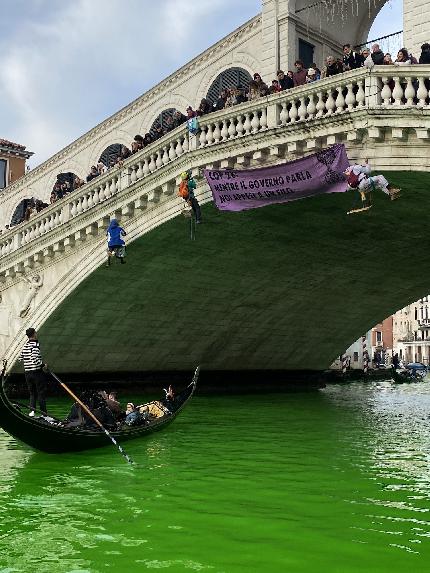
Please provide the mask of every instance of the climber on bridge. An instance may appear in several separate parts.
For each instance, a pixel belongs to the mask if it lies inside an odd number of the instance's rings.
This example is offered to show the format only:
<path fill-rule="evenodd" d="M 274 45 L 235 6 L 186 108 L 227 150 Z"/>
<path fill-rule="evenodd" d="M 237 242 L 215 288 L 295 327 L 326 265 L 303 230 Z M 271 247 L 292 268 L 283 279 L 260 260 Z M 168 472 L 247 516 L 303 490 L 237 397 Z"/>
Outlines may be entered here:
<path fill-rule="evenodd" d="M 401 190 L 390 185 L 385 177 L 381 175 L 370 176 L 371 169 L 367 158 L 364 165 L 356 164 L 352 165 L 346 169 L 344 173 L 346 177 L 349 188 L 359 192 L 362 202 L 362 207 L 359 209 L 354 209 L 348 212 L 348 214 L 356 212 L 368 210 L 372 206 L 370 193 L 374 190 L 379 189 L 389 196 L 391 200 L 397 199 L 400 195 Z"/>
<path fill-rule="evenodd" d="M 196 188 L 196 183 L 192 175 L 191 171 L 181 173 L 181 181 L 178 192 L 178 196 L 182 197 L 187 204 L 191 207 L 194 213 L 197 225 L 201 223 L 201 211 L 200 206 L 195 196 L 194 192 Z"/>
<path fill-rule="evenodd" d="M 123 264 L 127 261 L 124 260 L 126 248 L 125 246 L 125 242 L 121 237 L 126 235 L 125 230 L 121 227 L 116 219 L 112 219 L 107 230 L 108 251 L 108 259 L 106 265 L 108 268 L 111 263 L 111 257 L 115 256 L 119 259 L 121 264 Z"/>

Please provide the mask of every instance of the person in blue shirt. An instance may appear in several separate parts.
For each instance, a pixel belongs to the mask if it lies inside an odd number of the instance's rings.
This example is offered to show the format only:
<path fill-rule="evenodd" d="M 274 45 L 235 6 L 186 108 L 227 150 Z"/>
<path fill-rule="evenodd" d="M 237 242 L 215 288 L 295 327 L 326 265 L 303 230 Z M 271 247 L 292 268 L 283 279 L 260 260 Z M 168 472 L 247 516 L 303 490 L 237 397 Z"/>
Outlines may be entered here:
<path fill-rule="evenodd" d="M 116 219 L 112 219 L 107 230 L 108 252 L 108 260 L 106 266 L 110 266 L 111 262 L 111 257 L 115 256 L 120 259 L 120 263 L 123 264 L 127 261 L 124 260 L 125 254 L 125 241 L 121 238 L 126 235 L 125 230 L 121 227 Z"/>

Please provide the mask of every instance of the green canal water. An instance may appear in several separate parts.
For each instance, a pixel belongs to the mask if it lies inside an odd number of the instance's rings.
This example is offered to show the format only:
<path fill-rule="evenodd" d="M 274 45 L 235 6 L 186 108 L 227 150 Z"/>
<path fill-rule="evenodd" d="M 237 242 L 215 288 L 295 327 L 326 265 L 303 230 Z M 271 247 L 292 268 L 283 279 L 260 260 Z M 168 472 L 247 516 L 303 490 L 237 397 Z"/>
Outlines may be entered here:
<path fill-rule="evenodd" d="M 233 397 L 196 397 L 170 428 L 145 440 L 127 443 L 126 448 L 137 464 L 130 468 L 112 447 L 79 454 L 55 456 L 31 452 L 0 431 L 0 573 L 69 573 L 134 572 L 163 569 L 168 573 L 201 571 L 211 573 L 280 572 L 421 572 L 430 571 L 430 417 L 430 383 L 395 386 L 384 382 L 329 387 L 316 393 Z"/>

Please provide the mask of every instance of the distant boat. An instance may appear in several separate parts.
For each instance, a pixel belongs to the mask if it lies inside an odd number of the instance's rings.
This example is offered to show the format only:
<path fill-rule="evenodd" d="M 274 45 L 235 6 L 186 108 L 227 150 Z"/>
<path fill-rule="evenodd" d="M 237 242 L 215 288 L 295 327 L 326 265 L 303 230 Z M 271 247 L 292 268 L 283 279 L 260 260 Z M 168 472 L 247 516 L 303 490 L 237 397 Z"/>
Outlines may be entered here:
<path fill-rule="evenodd" d="M 13 437 L 37 450 L 49 453 L 61 453 L 91 449 L 107 446 L 111 443 L 102 430 L 85 428 L 81 426 L 70 428 L 63 425 L 56 425 L 48 422 L 42 418 L 34 418 L 30 417 L 11 402 L 6 395 L 4 387 L 4 374 L 0 382 L 0 427 Z M 164 428 L 173 421 L 190 400 L 196 387 L 200 368 L 197 367 L 191 382 L 183 391 L 175 395 L 168 411 L 160 417 L 141 425 L 122 427 L 118 430 L 111 430 L 111 434 L 119 443 L 142 437 Z"/>
<path fill-rule="evenodd" d="M 396 384 L 405 383 L 420 382 L 425 378 L 427 374 L 427 370 L 426 366 L 420 363 L 412 363 L 401 369 L 397 369 L 393 366 L 391 370 L 392 379 Z"/>

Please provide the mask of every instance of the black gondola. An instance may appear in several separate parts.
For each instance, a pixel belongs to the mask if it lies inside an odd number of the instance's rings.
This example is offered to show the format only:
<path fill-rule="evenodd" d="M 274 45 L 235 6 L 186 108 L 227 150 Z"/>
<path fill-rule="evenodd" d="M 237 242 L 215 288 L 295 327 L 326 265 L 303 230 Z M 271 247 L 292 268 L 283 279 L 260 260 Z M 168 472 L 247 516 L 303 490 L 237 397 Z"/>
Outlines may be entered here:
<path fill-rule="evenodd" d="M 4 373 L 0 385 L 0 427 L 13 437 L 35 449 L 49 453 L 61 453 L 85 450 L 107 446 L 111 443 L 103 431 L 86 429 L 79 427 L 70 428 L 59 425 L 51 424 L 42 419 L 30 417 L 15 407 L 6 395 L 4 387 Z M 191 398 L 196 386 L 199 374 L 199 367 L 197 367 L 191 382 L 184 390 L 176 395 L 169 412 L 158 418 L 143 425 L 123 428 L 109 432 L 119 443 L 144 436 L 164 428 L 173 421 Z"/>
<path fill-rule="evenodd" d="M 396 384 L 409 383 L 419 382 L 423 380 L 427 373 L 426 369 L 424 370 L 405 369 L 397 370 L 393 366 L 391 370 L 392 379 Z"/>

